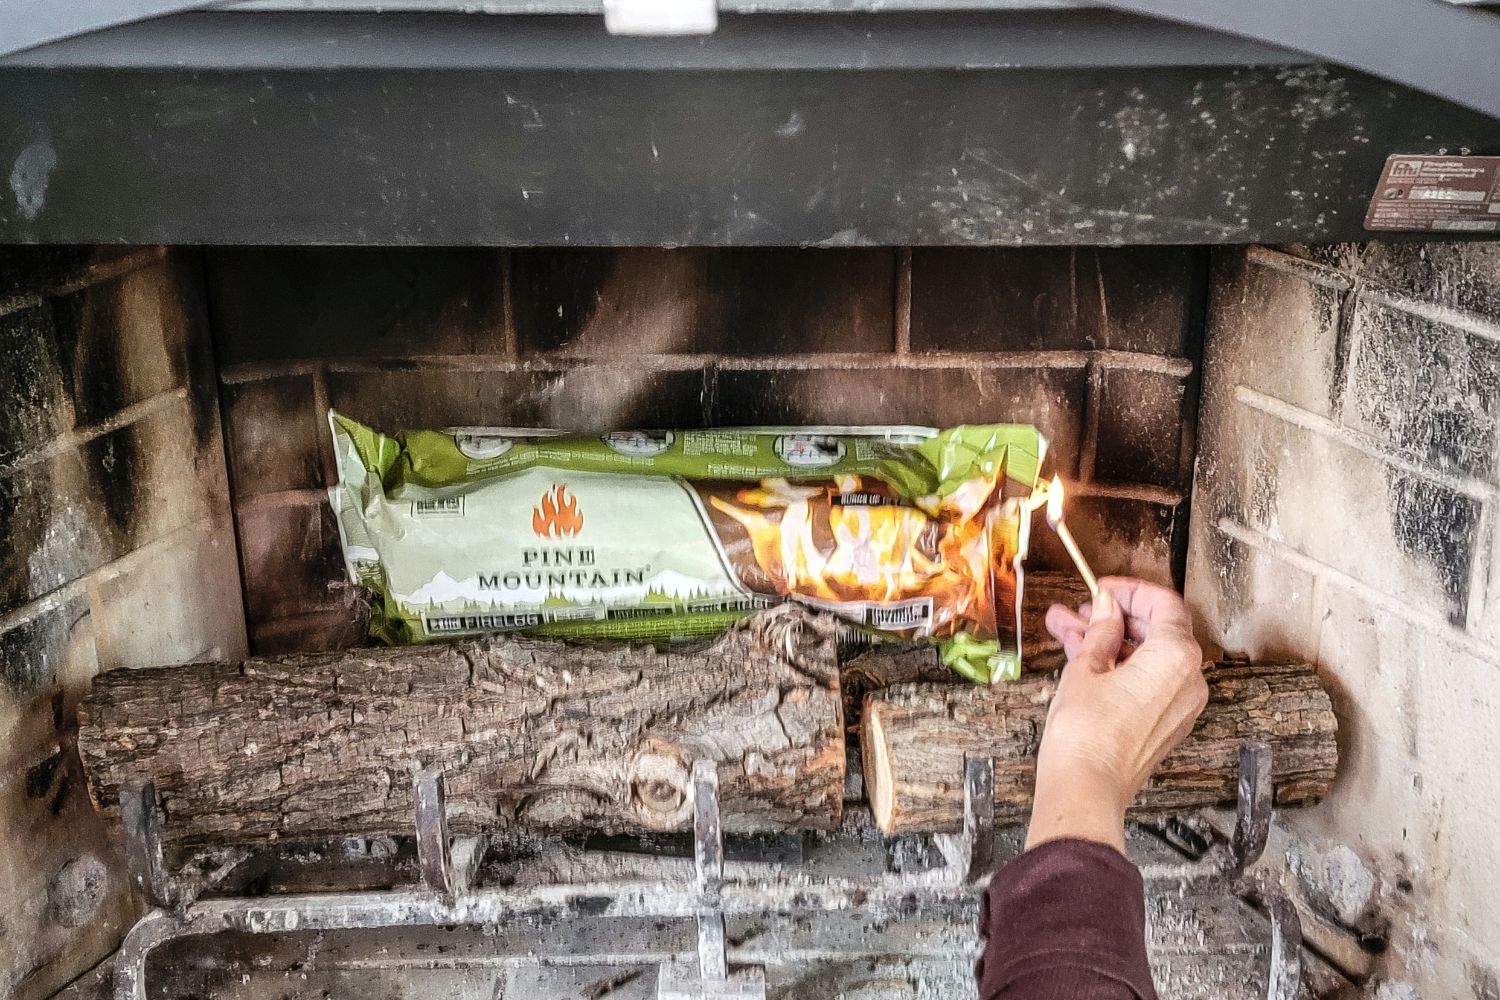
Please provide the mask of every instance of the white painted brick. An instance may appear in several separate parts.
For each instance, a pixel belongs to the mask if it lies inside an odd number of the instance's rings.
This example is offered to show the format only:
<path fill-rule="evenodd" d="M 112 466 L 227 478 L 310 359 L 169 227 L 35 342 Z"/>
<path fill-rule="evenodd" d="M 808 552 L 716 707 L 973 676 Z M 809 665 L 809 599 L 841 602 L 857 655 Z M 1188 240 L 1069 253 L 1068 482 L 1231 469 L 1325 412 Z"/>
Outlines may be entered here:
<path fill-rule="evenodd" d="M 1392 918 L 1392 949 L 1382 963 L 1393 979 L 1381 997 L 1487 997 L 1495 994 L 1494 955 L 1500 954 L 1500 909 L 1492 903 L 1500 865 L 1494 842 L 1500 823 L 1500 539 L 1495 498 L 1500 371 L 1495 355 L 1497 260 L 1493 249 L 1412 245 L 1289 264 L 1274 252 L 1254 250 L 1221 264 L 1211 305 L 1187 591 L 1209 634 L 1258 656 L 1286 651 L 1316 659 L 1339 716 L 1340 771 L 1327 801 L 1283 816 L 1292 831 L 1345 844 L 1387 881 L 1379 903 Z M 1340 317 L 1349 334 L 1347 346 L 1339 341 Z"/>
<path fill-rule="evenodd" d="M 129 559 L 122 571 L 105 574 L 89 587 L 99 670 L 142 667 L 207 659 L 233 659 L 246 654 L 243 606 L 233 534 L 227 522 L 205 522 L 151 549 L 148 556 Z"/>
<path fill-rule="evenodd" d="M 1227 516 L 1387 594 L 1396 595 L 1427 613 L 1458 622 L 1464 620 L 1472 559 L 1479 525 L 1480 503 L 1443 484 L 1381 460 L 1312 428 L 1295 425 L 1249 405 L 1238 405 L 1230 418 L 1236 432 L 1222 440 L 1215 482 L 1199 484 L 1208 491 L 1206 510 Z"/>
<path fill-rule="evenodd" d="M 1317 632 L 1314 601 L 1317 584 L 1313 576 L 1286 561 L 1225 534 L 1207 518 L 1195 513 L 1189 544 L 1186 596 L 1197 620 L 1199 637 L 1217 644 L 1228 652 L 1259 658 L 1293 658 L 1314 662 L 1317 652 Z"/>
<path fill-rule="evenodd" d="M 1329 586 L 1320 607 L 1321 637 L 1320 662 L 1340 715 L 1341 771 L 1332 797 L 1315 811 L 1319 826 L 1341 832 L 1385 873 L 1408 868 L 1414 887 L 1410 898 L 1390 898 L 1436 947 L 1451 940 L 1455 951 L 1475 945 L 1483 952 L 1500 955 L 1500 910 L 1493 906 L 1494 885 L 1500 884 L 1500 854 L 1494 850 L 1494 832 L 1500 825 L 1500 689 L 1500 652 L 1369 606 L 1360 596 Z"/>
<path fill-rule="evenodd" d="M 1214 329 L 1206 347 L 1205 368 L 1212 388 L 1245 385 L 1324 417 L 1333 414 L 1340 384 L 1338 377 L 1338 330 L 1340 303 L 1344 293 L 1338 274 L 1262 248 L 1254 248 L 1215 267 L 1210 313 Z"/>

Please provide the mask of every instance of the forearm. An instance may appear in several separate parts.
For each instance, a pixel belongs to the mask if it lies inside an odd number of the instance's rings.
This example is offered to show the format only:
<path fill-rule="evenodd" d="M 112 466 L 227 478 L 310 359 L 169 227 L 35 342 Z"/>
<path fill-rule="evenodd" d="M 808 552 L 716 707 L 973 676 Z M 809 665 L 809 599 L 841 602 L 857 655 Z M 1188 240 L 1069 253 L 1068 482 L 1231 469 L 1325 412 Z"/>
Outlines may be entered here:
<path fill-rule="evenodd" d="M 1067 838 L 1090 841 L 1108 846 L 1124 854 L 1124 814 L 1127 803 L 1121 801 L 1118 781 L 1067 759 L 1059 760 L 1050 754 L 1043 754 L 1038 764 L 1032 808 L 1025 847 L 1029 850 L 1050 841 Z"/>
<path fill-rule="evenodd" d="M 1138 871 L 1117 849 L 1097 842 L 1066 839 L 1052 840 L 1021 855 L 994 877 L 982 903 L 981 932 L 986 940 L 978 971 L 981 1000 L 1156 1000 L 1146 957 L 1143 885 Z"/>

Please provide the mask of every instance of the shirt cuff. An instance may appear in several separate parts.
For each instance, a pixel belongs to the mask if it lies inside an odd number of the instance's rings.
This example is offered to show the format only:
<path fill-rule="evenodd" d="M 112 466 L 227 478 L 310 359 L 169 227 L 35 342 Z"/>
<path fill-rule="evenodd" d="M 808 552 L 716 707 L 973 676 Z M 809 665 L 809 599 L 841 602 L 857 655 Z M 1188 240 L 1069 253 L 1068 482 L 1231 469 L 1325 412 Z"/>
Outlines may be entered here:
<path fill-rule="evenodd" d="M 1123 854 L 1108 845 L 1077 839 L 1060 839 L 1041 844 L 1008 863 L 990 882 L 981 910 L 980 932 L 986 940 L 978 971 L 981 998 L 995 997 L 1020 978 L 1046 974 L 1046 978 L 1069 981 L 1075 977 L 1112 980 L 1129 988 L 1141 1000 L 1156 1000 L 1145 947 L 1144 883 L 1138 870 Z"/>

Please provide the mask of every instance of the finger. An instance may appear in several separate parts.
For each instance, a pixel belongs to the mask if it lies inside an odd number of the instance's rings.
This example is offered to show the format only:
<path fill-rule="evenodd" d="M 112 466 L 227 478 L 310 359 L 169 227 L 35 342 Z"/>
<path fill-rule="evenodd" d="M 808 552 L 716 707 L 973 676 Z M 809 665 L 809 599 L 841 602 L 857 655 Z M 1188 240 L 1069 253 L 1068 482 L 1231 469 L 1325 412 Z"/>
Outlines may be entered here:
<path fill-rule="evenodd" d="M 1113 668 L 1117 660 L 1121 645 L 1125 638 L 1125 624 L 1121 609 L 1109 591 L 1102 589 L 1093 604 L 1089 621 L 1076 655 L 1077 659 L 1088 662 L 1097 670 L 1108 670 Z"/>
<path fill-rule="evenodd" d="M 1099 581 L 1101 589 L 1107 589 L 1118 602 L 1126 616 L 1139 619 L 1149 626 L 1161 624 L 1175 624 L 1191 629 L 1191 616 L 1183 599 L 1175 590 L 1139 579 L 1127 577 L 1107 577 Z"/>
<path fill-rule="evenodd" d="M 1050 634 L 1057 640 L 1064 641 L 1065 633 L 1076 632 L 1081 635 L 1087 624 L 1087 618 L 1061 604 L 1053 604 L 1046 613 L 1045 624 Z"/>
<path fill-rule="evenodd" d="M 1057 637 L 1062 644 L 1066 659 L 1070 661 L 1076 658 L 1082 645 L 1085 633 L 1085 629 L 1080 628 L 1069 631 L 1065 634 Z"/>
<path fill-rule="evenodd" d="M 1150 631 L 1151 625 L 1146 620 L 1126 614 L 1125 619 L 1127 638 L 1133 643 L 1137 645 L 1145 640 Z M 1080 606 L 1078 614 L 1085 622 L 1092 613 L 1092 602 L 1088 601 Z"/>

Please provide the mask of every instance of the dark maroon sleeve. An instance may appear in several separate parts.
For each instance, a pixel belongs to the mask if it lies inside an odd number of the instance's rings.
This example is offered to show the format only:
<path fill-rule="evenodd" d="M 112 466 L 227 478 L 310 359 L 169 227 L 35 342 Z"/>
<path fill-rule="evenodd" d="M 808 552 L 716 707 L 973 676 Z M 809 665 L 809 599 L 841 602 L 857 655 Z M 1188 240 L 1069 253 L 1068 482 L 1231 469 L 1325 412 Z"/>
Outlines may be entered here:
<path fill-rule="evenodd" d="M 982 904 L 979 929 L 985 945 L 977 970 L 981 1000 L 1156 1000 L 1145 948 L 1144 886 L 1140 873 L 1118 850 L 1100 843 L 1068 839 L 1046 842 L 1012 860 L 991 881 Z"/>

